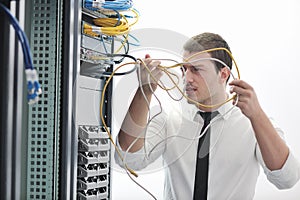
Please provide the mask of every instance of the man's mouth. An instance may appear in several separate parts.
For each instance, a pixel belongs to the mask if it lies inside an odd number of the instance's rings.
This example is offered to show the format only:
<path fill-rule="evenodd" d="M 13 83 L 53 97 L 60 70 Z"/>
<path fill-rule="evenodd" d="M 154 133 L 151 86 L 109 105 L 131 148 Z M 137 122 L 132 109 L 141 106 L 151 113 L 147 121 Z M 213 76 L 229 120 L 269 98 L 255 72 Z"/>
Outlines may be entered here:
<path fill-rule="evenodd" d="M 194 94 L 197 90 L 195 87 L 187 86 L 185 89 L 186 94 L 189 95 Z"/>

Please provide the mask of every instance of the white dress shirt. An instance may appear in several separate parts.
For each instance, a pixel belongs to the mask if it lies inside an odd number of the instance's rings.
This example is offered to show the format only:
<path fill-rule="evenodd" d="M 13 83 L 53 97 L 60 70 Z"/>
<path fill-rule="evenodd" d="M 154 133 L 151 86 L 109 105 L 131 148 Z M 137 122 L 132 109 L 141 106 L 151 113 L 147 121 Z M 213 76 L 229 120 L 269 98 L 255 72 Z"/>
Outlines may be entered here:
<path fill-rule="evenodd" d="M 243 115 L 239 108 L 234 107 L 230 101 L 218 109 L 220 114 L 213 119 L 210 127 L 211 131 L 209 161 L 208 188 L 208 200 L 247 200 L 253 199 L 255 191 L 255 187 L 259 173 L 259 165 L 262 166 L 267 177 L 270 182 L 280 189 L 290 188 L 297 182 L 300 176 L 300 164 L 290 151 L 288 158 L 281 170 L 271 171 L 265 166 L 249 119 Z M 154 118 L 149 124 L 146 131 L 145 146 L 137 152 L 133 153 L 127 153 L 125 161 L 130 168 L 137 170 L 141 170 L 161 156 L 163 157 L 165 174 L 165 181 L 164 196 L 166 200 L 191 200 L 193 196 L 196 162 L 197 149 L 200 131 L 203 125 L 203 120 L 199 114 L 195 106 L 185 105 L 179 110 L 174 110 L 168 114 L 163 113 Z M 283 131 L 272 121 L 273 124 L 278 133 L 283 137 Z M 116 162 L 123 165 L 117 154 L 115 154 Z"/>

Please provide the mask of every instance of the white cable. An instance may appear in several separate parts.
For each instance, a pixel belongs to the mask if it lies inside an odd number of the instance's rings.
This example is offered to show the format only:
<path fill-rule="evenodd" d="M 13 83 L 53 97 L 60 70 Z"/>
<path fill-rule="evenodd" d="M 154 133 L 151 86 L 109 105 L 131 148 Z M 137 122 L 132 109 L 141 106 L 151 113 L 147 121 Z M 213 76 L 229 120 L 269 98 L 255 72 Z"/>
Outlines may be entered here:
<path fill-rule="evenodd" d="M 157 200 L 157 198 L 148 190 L 135 180 L 134 179 L 130 174 L 129 172 L 128 174 L 128 170 L 125 170 L 130 179 L 141 188 L 146 192 L 155 200 Z"/>
<path fill-rule="evenodd" d="M 137 141 L 139 139 L 140 139 L 143 134 L 145 135 L 146 131 L 147 131 L 148 125 L 152 120 L 155 117 L 159 115 L 162 111 L 162 107 L 160 102 L 158 98 L 155 94 L 150 82 L 150 72 L 147 77 L 148 81 L 149 87 L 152 93 L 158 101 L 161 109 L 159 113 L 155 114 L 151 119 L 149 118 L 148 118 L 148 122 L 146 126 L 144 131 L 140 133 L 127 149 L 124 156 L 123 161 L 124 161 L 129 151 L 132 147 Z M 153 150 L 160 144 L 166 140 L 173 137 L 178 137 L 183 139 L 192 140 L 198 139 L 202 137 L 207 130 L 211 125 L 212 124 L 223 116 L 225 116 L 233 107 L 231 109 L 224 114 L 219 117 L 212 120 L 202 133 L 198 136 L 193 138 L 189 138 L 182 136 L 177 135 L 169 136 L 165 138 L 161 141 L 156 144 L 148 154 L 147 153 L 144 144 L 144 151 L 147 158 L 149 158 L 150 155 Z M 150 118 L 150 103 L 147 98 L 145 94 L 142 86 L 141 77 L 141 69 L 138 70 L 139 82 L 140 88 L 147 105 L 149 112 L 149 116 Z M 231 77 L 232 76 L 235 80 L 235 78 L 228 65 L 227 65 L 222 61 L 218 59 L 214 58 L 202 58 L 198 59 L 193 61 L 193 62 L 205 60 L 213 60 L 219 62 L 230 70 Z M 168 59 L 159 59 L 162 60 L 170 60 Z M 238 101 L 238 95 L 237 97 L 236 104 Z M 192 62 L 187 62 L 187 64 L 190 64 Z M 157 59 L 152 59 L 155 60 L 159 60 Z M 175 62 L 177 61 L 171 60 Z M 123 163 L 126 164 L 126 162 Z"/>
<path fill-rule="evenodd" d="M 146 102 L 149 113 L 150 115 L 150 103 L 147 97 L 146 96 L 146 95 L 143 88 L 143 84 L 141 78 L 142 80 L 141 76 L 142 78 L 141 73 L 141 65 L 140 63 L 138 69 L 137 67 L 138 73 L 138 75 L 139 87 Z"/>
<path fill-rule="evenodd" d="M 212 119 L 205 129 L 203 130 L 201 134 L 192 138 L 187 137 L 179 135 L 172 135 L 165 138 L 165 140 L 172 138 L 176 138 L 176 137 L 188 140 L 197 140 L 195 139 L 199 140 L 206 132 L 209 127 L 218 120 L 220 119 L 229 113 L 236 105 L 238 101 L 236 101 L 236 103 L 227 111 L 222 115 L 221 114 L 216 118 Z M 151 156 L 150 155 L 155 148 L 163 142 L 165 141 L 161 141 L 159 142 L 154 146 L 153 147 L 151 150 L 150 152 L 149 150 L 149 155 L 147 156 Z M 219 139 L 217 139 L 215 144 L 214 144 L 212 148 L 210 148 L 210 152 L 213 149 L 216 144 L 218 140 Z M 223 125 L 224 127 L 224 124 Z"/>
<path fill-rule="evenodd" d="M 238 95 L 237 95 L 235 104 L 234 105 L 234 106 L 225 113 L 224 114 L 219 116 L 218 118 L 214 118 L 208 125 L 205 129 L 200 135 L 193 138 L 190 138 L 178 135 L 169 136 L 165 138 L 161 141 L 159 142 L 154 146 L 152 148 L 148 155 L 146 153 L 147 157 L 150 157 L 150 155 L 155 148 L 159 145 L 166 140 L 170 138 L 176 137 L 189 140 L 199 140 L 205 133 L 210 126 L 216 121 L 222 117 L 223 117 L 229 113 L 236 105 L 238 101 Z M 196 60 L 195 60 L 191 62 L 187 62 L 185 63 L 190 64 L 193 62 L 205 60 L 211 60 L 216 61 L 220 63 L 226 67 L 230 70 L 230 75 L 234 78 L 232 79 L 236 79 L 233 73 L 232 73 L 230 68 L 227 64 L 220 60 L 215 58 L 201 58 Z M 218 139 L 217 140 L 216 142 L 210 150 L 211 151 L 217 143 Z M 169 60 L 167 59 L 152 59 L 155 60 Z M 148 79 L 150 76 L 151 75 L 148 75 Z M 171 60 L 175 62 L 177 61 Z M 171 98 L 173 99 L 172 96 Z M 182 64 L 184 64 L 183 62 Z M 185 73 L 184 71 L 183 73 Z M 169 78 L 171 78 L 170 76 Z"/>
<path fill-rule="evenodd" d="M 161 108 L 159 113 L 155 114 L 151 119 L 150 116 L 150 102 L 149 102 L 143 89 L 143 87 L 141 79 L 141 69 L 138 69 L 138 72 L 139 86 L 141 90 L 143 96 L 146 102 L 149 112 L 149 116 L 147 124 L 144 131 L 141 132 L 130 145 L 126 150 L 123 156 L 123 158 L 122 163 L 124 168 L 126 169 L 126 161 L 127 155 L 134 144 L 144 135 L 145 138 L 146 136 L 146 134 L 149 123 L 157 116 L 162 113 L 162 108 L 161 103 L 158 98 L 154 92 L 150 82 L 148 83 L 151 91 L 159 103 L 160 107 Z M 157 198 L 148 190 L 135 180 L 134 179 L 128 172 L 128 170 L 125 170 L 130 179 L 141 188 L 146 192 L 155 200 L 157 200 Z M 143 146 L 144 146 L 145 155 L 147 155 L 145 147 L 145 143 Z M 147 159 L 147 156 L 146 157 Z"/>
<path fill-rule="evenodd" d="M 192 62 L 185 62 L 181 64 L 190 64 L 194 62 L 205 60 L 211 60 L 216 61 L 220 63 L 224 66 L 230 70 L 230 75 L 234 78 L 232 79 L 236 79 L 231 70 L 229 66 L 221 60 L 220 60 L 216 58 L 199 58 L 199 59 L 191 61 Z"/>
<path fill-rule="evenodd" d="M 146 102 L 149 113 L 148 118 L 149 116 L 148 121 L 144 131 L 141 132 L 130 145 L 126 150 L 123 156 L 123 162 L 124 168 L 127 164 L 126 163 L 126 158 L 129 151 L 136 142 L 144 135 L 144 138 L 146 138 L 146 134 L 149 123 L 156 117 L 160 114 L 162 113 L 162 106 L 160 101 L 156 95 L 151 85 L 150 78 L 150 72 L 147 77 L 150 90 L 157 100 L 159 104 L 160 108 L 160 112 L 159 112 L 152 117 L 150 118 L 151 115 L 150 110 L 150 103 L 146 96 L 145 92 L 144 92 L 142 83 L 141 78 L 141 69 L 138 69 L 138 72 L 139 86 L 141 90 L 143 96 Z M 236 101 L 236 102 L 232 108 L 231 108 L 226 112 L 222 115 L 221 114 L 218 118 L 214 118 L 208 125 L 200 135 L 193 138 L 190 138 L 178 135 L 169 136 L 160 141 L 155 145 L 151 149 L 148 154 L 145 147 L 145 142 L 143 146 L 144 146 L 145 158 L 149 159 L 150 155 L 156 147 L 167 140 L 171 138 L 176 137 L 189 140 L 193 140 L 201 138 L 210 126 L 218 120 L 220 119 L 229 113 L 236 105 L 238 101 L 238 96 L 237 94 Z M 128 172 L 128 170 L 125 170 L 130 179 L 150 195 L 153 199 L 157 200 L 155 196 L 149 191 L 135 180 L 133 178 Z M 202 58 L 194 61 L 193 62 L 197 61 L 206 60 L 213 60 L 219 62 L 230 70 L 230 73 L 234 80 L 235 79 L 236 79 L 228 66 L 222 61 L 218 59 L 214 58 Z M 210 148 L 209 152 L 214 148 L 218 141 L 221 134 L 219 134 L 219 136 L 216 141 L 214 145 Z M 165 125 L 166 121 L 165 121 L 161 128 L 161 130 L 156 134 L 152 136 L 159 136 L 160 131 L 162 130 Z M 162 60 L 170 60 L 178 63 L 177 61 L 169 59 L 159 59 Z M 168 91 L 167 91 L 170 97 L 174 100 L 175 100 L 172 96 L 171 97 Z M 159 82 L 165 87 L 162 81 Z M 187 62 L 188 65 L 192 62 Z M 169 75 L 168 78 L 172 79 Z M 223 126 L 224 128 L 224 124 L 223 122 Z M 155 60 L 157 59 L 152 59 Z M 181 98 L 182 99 L 183 95 Z"/>

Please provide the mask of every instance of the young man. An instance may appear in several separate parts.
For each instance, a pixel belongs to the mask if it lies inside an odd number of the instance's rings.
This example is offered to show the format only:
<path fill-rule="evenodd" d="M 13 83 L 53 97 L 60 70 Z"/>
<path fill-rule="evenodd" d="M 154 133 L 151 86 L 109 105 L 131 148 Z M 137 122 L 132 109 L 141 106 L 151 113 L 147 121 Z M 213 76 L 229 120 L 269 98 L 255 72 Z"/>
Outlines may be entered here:
<path fill-rule="evenodd" d="M 282 130 L 271 121 L 264 112 L 260 105 L 254 90 L 249 84 L 242 80 L 234 80 L 229 83 L 231 87 L 230 92 L 239 95 L 235 101 L 223 104 L 228 98 L 226 87 L 233 61 L 226 51 L 221 50 L 198 54 L 200 51 L 221 47 L 231 50 L 226 41 L 217 34 L 209 33 L 202 33 L 190 39 L 184 46 L 183 58 L 189 62 L 183 66 L 185 71 L 185 93 L 188 98 L 188 103 L 195 104 L 194 109 L 175 110 L 168 115 L 164 114 L 159 115 L 147 124 L 148 114 L 148 105 L 152 97 L 152 91 L 158 87 L 154 80 L 149 88 L 147 71 L 141 66 L 141 76 L 142 88 L 138 88 L 123 123 L 117 139 L 118 146 L 124 151 L 128 150 L 126 157 L 126 165 L 133 169 L 140 170 L 158 158 L 162 156 L 166 165 L 165 192 L 165 199 L 211 199 L 215 200 L 224 199 L 236 200 L 253 198 L 260 165 L 262 166 L 269 181 L 281 189 L 290 188 L 297 182 L 300 176 L 300 166 L 282 138 L 283 134 Z M 152 70 L 153 75 L 157 80 L 163 75 L 159 67 L 161 61 L 154 61 L 148 56 L 143 62 Z M 209 113 L 209 119 L 202 118 L 203 113 Z M 121 159 L 116 155 L 117 162 L 123 167 Z M 203 126 L 206 126 L 210 119 L 211 123 L 205 130 L 201 130 Z M 221 63 L 212 59 L 218 59 L 225 63 L 228 67 Z M 220 105 L 212 107 L 205 105 Z"/>

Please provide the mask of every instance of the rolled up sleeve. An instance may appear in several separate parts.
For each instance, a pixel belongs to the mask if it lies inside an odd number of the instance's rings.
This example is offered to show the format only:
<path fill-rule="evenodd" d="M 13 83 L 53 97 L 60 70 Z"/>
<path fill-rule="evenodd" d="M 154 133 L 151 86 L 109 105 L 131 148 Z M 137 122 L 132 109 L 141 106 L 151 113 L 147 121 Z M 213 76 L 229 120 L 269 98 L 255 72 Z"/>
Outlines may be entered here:
<path fill-rule="evenodd" d="M 299 163 L 292 153 L 290 152 L 286 161 L 282 168 L 278 170 L 272 170 L 274 171 L 269 170 L 266 166 L 263 167 L 266 175 L 269 181 L 275 185 L 278 189 L 288 189 L 293 187 L 298 181 L 300 177 L 300 165 Z"/>
<path fill-rule="evenodd" d="M 281 169 L 276 170 L 272 170 L 268 169 L 263 160 L 259 146 L 257 143 L 256 150 L 256 155 L 260 163 L 263 168 L 268 180 L 273 184 L 279 189 L 288 189 L 294 186 L 298 181 L 300 177 L 300 163 L 294 156 L 290 149 L 289 154 L 286 161 L 285 162 Z M 285 140 L 284 136 L 284 132 L 278 126 L 271 117 L 270 119 L 277 132 L 283 140 Z"/>
<path fill-rule="evenodd" d="M 117 136 L 116 144 L 122 157 L 121 157 L 116 150 L 114 156 L 117 164 L 124 168 L 124 163 L 130 168 L 134 170 L 140 170 L 146 167 L 151 163 L 155 161 L 156 159 L 162 155 L 165 150 L 166 124 L 166 114 L 161 114 L 153 119 L 148 125 L 147 130 L 146 128 L 145 145 L 141 149 L 133 153 L 124 151 L 120 146 Z M 125 162 L 121 159 L 125 158 Z"/>

